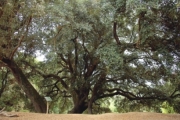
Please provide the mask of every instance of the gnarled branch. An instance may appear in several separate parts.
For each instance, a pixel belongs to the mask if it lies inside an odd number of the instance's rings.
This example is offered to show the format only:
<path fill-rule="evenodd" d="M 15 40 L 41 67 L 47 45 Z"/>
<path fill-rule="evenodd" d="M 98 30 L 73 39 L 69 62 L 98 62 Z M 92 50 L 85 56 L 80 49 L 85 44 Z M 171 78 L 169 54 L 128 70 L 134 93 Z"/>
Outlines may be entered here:
<path fill-rule="evenodd" d="M 113 35 L 118 45 L 121 45 L 121 43 L 118 37 L 117 32 L 117 22 L 114 22 L 113 27 Z"/>

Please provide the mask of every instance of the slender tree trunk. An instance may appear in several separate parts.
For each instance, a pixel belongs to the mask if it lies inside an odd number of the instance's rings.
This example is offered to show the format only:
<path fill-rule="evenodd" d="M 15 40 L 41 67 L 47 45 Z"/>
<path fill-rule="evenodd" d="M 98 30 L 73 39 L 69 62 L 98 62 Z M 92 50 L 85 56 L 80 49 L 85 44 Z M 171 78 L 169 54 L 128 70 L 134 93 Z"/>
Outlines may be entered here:
<path fill-rule="evenodd" d="M 6 64 L 11 71 L 16 80 L 16 81 L 19 85 L 24 91 L 28 97 L 31 101 L 36 111 L 37 112 L 41 113 L 45 113 L 46 111 L 46 105 L 44 101 L 44 100 L 35 89 L 28 80 L 22 71 L 14 61 L 12 60 L 6 59 L 1 60 Z"/>
<path fill-rule="evenodd" d="M 93 104 L 96 98 L 96 95 L 94 94 L 96 94 L 94 90 L 92 94 L 92 95 L 88 103 L 88 114 L 93 114 L 92 109 Z"/>
<path fill-rule="evenodd" d="M 90 100 L 88 104 L 88 114 L 92 114 L 92 101 Z"/>

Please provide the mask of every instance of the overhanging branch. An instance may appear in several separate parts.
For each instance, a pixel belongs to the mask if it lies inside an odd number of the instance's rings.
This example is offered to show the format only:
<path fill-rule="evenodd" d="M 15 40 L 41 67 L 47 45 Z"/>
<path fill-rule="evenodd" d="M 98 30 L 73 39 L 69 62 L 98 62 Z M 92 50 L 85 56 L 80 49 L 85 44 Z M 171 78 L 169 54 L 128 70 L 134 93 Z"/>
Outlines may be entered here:
<path fill-rule="evenodd" d="M 169 96 L 170 97 L 164 96 L 152 95 L 148 96 L 144 96 L 140 97 L 130 92 L 126 91 L 123 90 L 118 88 L 113 88 L 115 89 L 107 89 L 103 90 L 107 93 L 105 94 L 103 94 L 98 97 L 98 99 L 109 97 L 115 96 L 116 95 L 120 95 L 125 97 L 130 100 L 152 100 L 156 99 L 162 101 L 170 99 L 168 98 L 173 98 L 173 96 Z M 180 94 L 176 94 L 178 95 L 174 96 L 175 97 L 180 96 Z"/>
<path fill-rule="evenodd" d="M 42 77 L 47 78 L 53 78 L 59 81 L 60 81 L 60 82 L 66 90 L 69 88 L 67 84 L 62 80 L 64 79 L 58 76 L 59 75 L 51 74 L 46 74 L 48 75 L 41 73 L 43 72 L 41 72 L 37 70 L 36 70 Z"/>
<path fill-rule="evenodd" d="M 29 66 L 36 72 L 44 78 L 53 78 L 59 81 L 60 81 L 60 82 L 65 89 L 68 89 L 69 88 L 67 84 L 62 80 L 64 79 L 59 76 L 55 74 L 45 74 L 41 71 L 35 68 L 34 66 L 30 65 L 31 64 L 25 61 L 21 61 L 23 62 L 27 65 Z M 59 72 L 59 71 L 58 70 L 58 72 Z"/>
<path fill-rule="evenodd" d="M 121 45 L 121 43 L 118 37 L 117 32 L 117 22 L 114 22 L 113 27 L 113 35 L 118 45 Z"/>
<path fill-rule="evenodd" d="M 17 50 L 21 45 L 22 41 L 24 40 L 24 36 L 27 34 L 29 29 L 28 28 L 32 20 L 32 16 L 31 16 L 27 19 L 26 23 L 27 22 L 25 34 L 21 36 L 21 38 L 19 40 L 17 45 L 12 52 L 10 56 L 10 59 L 12 59 L 14 55 Z"/>

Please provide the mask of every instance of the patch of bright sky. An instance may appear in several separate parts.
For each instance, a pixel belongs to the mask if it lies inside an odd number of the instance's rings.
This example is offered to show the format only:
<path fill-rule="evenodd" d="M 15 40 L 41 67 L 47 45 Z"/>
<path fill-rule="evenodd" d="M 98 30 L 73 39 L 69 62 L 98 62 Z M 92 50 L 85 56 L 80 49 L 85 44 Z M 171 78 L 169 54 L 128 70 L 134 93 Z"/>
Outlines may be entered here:
<path fill-rule="evenodd" d="M 39 51 L 37 51 L 36 54 L 36 59 L 39 61 L 45 61 L 46 59 L 44 54 L 43 54 Z"/>
<path fill-rule="evenodd" d="M 145 84 L 149 86 L 153 85 L 152 84 L 152 82 L 146 81 L 146 83 Z"/>

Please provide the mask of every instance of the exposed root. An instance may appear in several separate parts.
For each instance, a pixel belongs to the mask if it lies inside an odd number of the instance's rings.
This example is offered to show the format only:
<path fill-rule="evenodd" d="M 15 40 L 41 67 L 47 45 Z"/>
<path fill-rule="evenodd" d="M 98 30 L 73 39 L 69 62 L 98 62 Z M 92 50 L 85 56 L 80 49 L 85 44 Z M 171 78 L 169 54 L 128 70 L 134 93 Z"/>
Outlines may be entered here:
<path fill-rule="evenodd" d="M 0 115 L 2 115 L 8 117 L 20 117 L 18 115 L 14 114 L 6 113 L 8 112 L 4 111 L 5 107 L 1 110 L 0 111 Z"/>
<path fill-rule="evenodd" d="M 0 113 L 2 113 L 4 111 L 5 107 L 1 110 L 0 109 Z"/>

